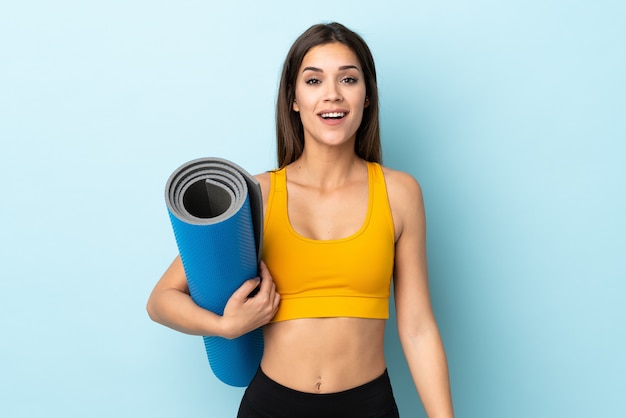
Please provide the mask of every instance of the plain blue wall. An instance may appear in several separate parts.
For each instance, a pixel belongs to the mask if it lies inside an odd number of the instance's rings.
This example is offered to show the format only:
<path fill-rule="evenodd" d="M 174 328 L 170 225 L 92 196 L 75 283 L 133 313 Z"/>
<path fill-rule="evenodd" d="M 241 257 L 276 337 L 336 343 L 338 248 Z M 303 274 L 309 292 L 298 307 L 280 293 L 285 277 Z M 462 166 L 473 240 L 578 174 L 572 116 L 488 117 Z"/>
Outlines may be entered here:
<path fill-rule="evenodd" d="M 0 229 L 0 417 L 233 417 L 243 390 L 223 385 L 211 375 L 200 338 L 182 335 L 150 322 L 143 307 L 152 287 L 177 251 L 162 198 L 166 178 L 181 163 L 204 155 L 230 158 L 254 173 L 274 167 L 274 100 L 281 63 L 293 39 L 314 22 L 339 20 L 362 34 L 373 49 L 379 73 L 385 164 L 412 173 L 423 185 L 427 211 L 430 274 L 433 303 L 447 350 L 456 411 L 458 417 L 623 417 L 626 367 L 625 252 L 626 167 L 626 7 L 622 1 L 369 1 L 334 3 L 281 2 L 95 1 L 4 2 L 0 7 L 0 174 L 2 178 Z M 404 417 L 424 417 L 390 320 L 386 350 L 397 399 Z"/>

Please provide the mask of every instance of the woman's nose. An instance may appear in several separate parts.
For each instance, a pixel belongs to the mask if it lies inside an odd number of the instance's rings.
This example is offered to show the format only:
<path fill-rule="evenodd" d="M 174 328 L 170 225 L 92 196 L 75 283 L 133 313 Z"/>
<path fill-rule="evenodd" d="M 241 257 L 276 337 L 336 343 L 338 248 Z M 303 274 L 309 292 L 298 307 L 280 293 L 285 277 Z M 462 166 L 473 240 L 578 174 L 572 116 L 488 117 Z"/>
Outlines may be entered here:
<path fill-rule="evenodd" d="M 325 101 L 333 102 L 342 100 L 342 96 L 338 86 L 334 83 L 329 83 L 326 85 L 327 89 L 325 93 Z"/>

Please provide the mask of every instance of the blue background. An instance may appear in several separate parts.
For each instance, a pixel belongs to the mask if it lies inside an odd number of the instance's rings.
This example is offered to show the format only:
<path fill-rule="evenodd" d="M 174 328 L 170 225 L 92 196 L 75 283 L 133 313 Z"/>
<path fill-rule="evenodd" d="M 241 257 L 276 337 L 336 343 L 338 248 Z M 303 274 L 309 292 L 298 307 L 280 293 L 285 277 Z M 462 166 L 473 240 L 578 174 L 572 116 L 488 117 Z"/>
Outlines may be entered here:
<path fill-rule="evenodd" d="M 340 21 L 362 34 L 373 50 L 379 72 L 385 164 L 412 173 L 423 185 L 427 211 L 430 276 L 433 303 L 447 351 L 457 417 L 623 417 L 626 367 L 625 251 L 626 173 L 626 5 L 621 1 L 425 1 L 293 2 L 121 1 L 93 2 L 61 0 L 4 2 L 0 6 L 0 173 L 2 180 L 0 228 L 0 417 L 233 417 L 243 390 L 220 384 L 209 371 L 201 338 L 180 334 L 150 322 L 144 309 L 149 292 L 177 251 L 162 196 L 168 175 L 184 161 L 204 156 L 229 158 L 254 173 L 274 167 L 274 103 L 281 64 L 291 43 L 307 26 L 322 21 Z M 425 417 L 405 365 L 392 320 L 388 326 L 387 357 L 398 403 L 404 417 Z"/>

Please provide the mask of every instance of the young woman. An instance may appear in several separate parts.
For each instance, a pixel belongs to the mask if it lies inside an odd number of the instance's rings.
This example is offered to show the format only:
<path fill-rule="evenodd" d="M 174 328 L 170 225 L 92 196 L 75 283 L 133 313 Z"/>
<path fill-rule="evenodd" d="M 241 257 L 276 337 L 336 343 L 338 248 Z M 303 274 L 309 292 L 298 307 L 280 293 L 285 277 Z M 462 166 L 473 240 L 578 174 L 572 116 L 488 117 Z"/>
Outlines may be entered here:
<path fill-rule="evenodd" d="M 148 312 L 153 320 L 186 333 L 233 338 L 264 325 L 265 349 L 259 370 L 247 389 L 240 406 L 239 417 L 305 418 L 310 417 L 398 417 L 398 413 L 386 369 L 383 340 L 392 276 L 400 340 L 418 393 L 429 417 L 453 417 L 446 358 L 430 302 L 427 275 L 424 211 L 420 186 L 410 175 L 381 166 L 377 86 L 373 56 L 361 37 L 338 23 L 312 26 L 296 40 L 285 60 L 277 101 L 278 170 L 257 175 L 262 187 L 265 215 L 261 290 L 252 298 L 247 297 L 260 281 L 252 278 L 231 296 L 222 317 L 202 309 L 191 300 L 181 260 L 177 257 L 154 288 L 148 303 Z"/>

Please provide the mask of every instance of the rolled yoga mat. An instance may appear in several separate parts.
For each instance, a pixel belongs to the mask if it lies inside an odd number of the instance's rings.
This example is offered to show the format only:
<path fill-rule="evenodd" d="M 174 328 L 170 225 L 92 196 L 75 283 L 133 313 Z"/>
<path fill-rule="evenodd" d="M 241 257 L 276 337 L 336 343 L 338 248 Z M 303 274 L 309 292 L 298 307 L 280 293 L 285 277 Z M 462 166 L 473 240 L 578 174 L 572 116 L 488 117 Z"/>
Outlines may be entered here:
<path fill-rule="evenodd" d="M 176 169 L 167 182 L 165 193 L 167 207 L 189 286 L 191 298 L 200 306 L 222 316 L 228 298 L 247 280 L 257 276 L 261 256 L 262 228 L 263 217 L 261 192 L 259 182 L 243 169 L 230 161 L 218 158 L 203 158 L 189 162 Z M 247 386 L 258 369 L 263 351 L 263 336 L 260 328 L 232 340 L 214 336 L 203 337 L 209 363 L 216 377 L 228 385 L 240 387 Z"/>

